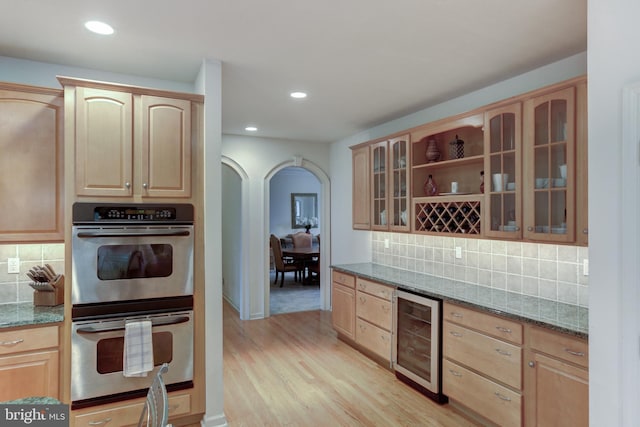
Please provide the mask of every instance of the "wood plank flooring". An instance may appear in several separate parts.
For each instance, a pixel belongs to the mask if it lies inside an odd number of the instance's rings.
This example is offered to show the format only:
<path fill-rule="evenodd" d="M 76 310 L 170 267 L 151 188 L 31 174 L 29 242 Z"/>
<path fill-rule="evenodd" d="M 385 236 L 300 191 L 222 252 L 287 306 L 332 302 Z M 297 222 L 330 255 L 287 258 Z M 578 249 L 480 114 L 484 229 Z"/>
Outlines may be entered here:
<path fill-rule="evenodd" d="M 331 326 L 331 313 L 327 311 L 312 311 L 276 315 L 264 320 L 240 321 L 236 311 L 225 301 L 223 334 L 224 340 L 224 411 L 230 426 L 428 426 L 452 427 L 475 425 L 445 405 L 439 405 L 397 380 L 392 372 L 383 368 L 337 338 Z"/>

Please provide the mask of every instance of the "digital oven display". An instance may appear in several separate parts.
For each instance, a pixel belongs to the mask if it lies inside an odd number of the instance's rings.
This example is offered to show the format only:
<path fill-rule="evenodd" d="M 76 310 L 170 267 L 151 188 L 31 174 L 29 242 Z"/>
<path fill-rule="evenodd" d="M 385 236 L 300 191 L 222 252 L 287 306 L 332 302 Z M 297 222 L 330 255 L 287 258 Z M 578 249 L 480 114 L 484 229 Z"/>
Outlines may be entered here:
<path fill-rule="evenodd" d="M 99 206 L 94 208 L 94 220 L 116 220 L 139 221 L 159 221 L 176 220 L 176 209 L 171 207 L 167 208 L 141 208 L 119 207 L 101 207 Z"/>

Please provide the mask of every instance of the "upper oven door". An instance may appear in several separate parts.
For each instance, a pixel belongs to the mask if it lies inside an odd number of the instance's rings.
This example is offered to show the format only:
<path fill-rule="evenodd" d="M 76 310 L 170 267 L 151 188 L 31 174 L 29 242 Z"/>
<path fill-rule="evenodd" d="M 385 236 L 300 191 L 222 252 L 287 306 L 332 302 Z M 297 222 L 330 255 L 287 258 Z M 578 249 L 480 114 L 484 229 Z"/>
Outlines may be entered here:
<path fill-rule="evenodd" d="M 73 227 L 72 238 L 72 304 L 84 304 L 193 295 L 193 256 L 194 238 L 192 225 L 170 226 L 92 226 L 78 225 Z"/>

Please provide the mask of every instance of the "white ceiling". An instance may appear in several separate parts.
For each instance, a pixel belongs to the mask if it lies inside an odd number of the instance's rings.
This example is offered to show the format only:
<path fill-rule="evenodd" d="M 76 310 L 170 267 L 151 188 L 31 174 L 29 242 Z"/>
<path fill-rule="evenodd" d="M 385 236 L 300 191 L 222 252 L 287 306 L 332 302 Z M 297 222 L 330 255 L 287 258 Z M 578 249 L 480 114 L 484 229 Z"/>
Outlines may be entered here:
<path fill-rule="evenodd" d="M 307 141 L 334 141 L 370 127 L 587 50 L 587 0 L 263 0 L 0 0 L 0 55 L 177 81 L 193 82 L 204 58 L 222 60 L 222 121 L 224 134 L 248 134 L 243 127 L 252 123 L 260 129 L 251 135 Z M 114 36 L 104 38 L 87 32 L 82 24 L 91 18 L 107 21 L 117 30 Z M 306 100 L 292 100 L 287 94 L 295 89 L 309 92 Z"/>

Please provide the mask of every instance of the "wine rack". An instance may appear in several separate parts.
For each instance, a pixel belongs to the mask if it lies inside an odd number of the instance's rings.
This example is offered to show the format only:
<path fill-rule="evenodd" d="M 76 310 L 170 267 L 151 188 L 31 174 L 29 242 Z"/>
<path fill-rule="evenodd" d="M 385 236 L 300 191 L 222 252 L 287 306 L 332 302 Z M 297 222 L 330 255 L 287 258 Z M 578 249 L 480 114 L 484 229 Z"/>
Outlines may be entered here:
<path fill-rule="evenodd" d="M 480 200 L 448 201 L 436 201 L 431 198 L 420 201 L 414 199 L 414 204 L 415 232 L 429 232 L 472 235 L 481 235 L 481 204 Z"/>

